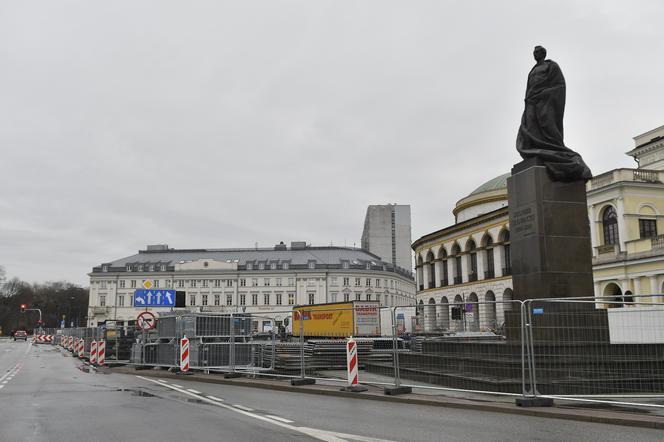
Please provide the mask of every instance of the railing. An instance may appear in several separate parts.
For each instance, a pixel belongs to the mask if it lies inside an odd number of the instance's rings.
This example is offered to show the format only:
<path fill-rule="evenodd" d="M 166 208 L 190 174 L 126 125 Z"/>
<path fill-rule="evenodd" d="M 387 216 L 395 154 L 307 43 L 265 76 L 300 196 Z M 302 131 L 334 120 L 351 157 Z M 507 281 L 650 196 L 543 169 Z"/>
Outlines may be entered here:
<path fill-rule="evenodd" d="M 597 189 L 618 182 L 642 182 L 661 183 L 660 172 L 656 170 L 636 169 L 630 169 L 623 168 L 610 171 L 595 177 L 590 182 L 591 189 Z"/>
<path fill-rule="evenodd" d="M 637 169 L 633 171 L 633 177 L 634 181 L 655 182 L 653 183 L 660 182 L 659 177 L 659 171 L 649 170 Z"/>
<path fill-rule="evenodd" d="M 657 235 L 659 236 L 652 237 L 651 240 L 651 245 L 653 249 L 664 248 L 664 235 Z"/>

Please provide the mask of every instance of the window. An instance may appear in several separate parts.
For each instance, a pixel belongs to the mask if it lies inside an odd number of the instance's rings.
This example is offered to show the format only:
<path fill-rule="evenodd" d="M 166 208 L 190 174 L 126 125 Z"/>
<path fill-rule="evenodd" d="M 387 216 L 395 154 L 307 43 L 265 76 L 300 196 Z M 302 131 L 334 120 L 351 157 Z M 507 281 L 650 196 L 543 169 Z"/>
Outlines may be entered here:
<path fill-rule="evenodd" d="M 264 293 L 264 305 L 270 305 L 270 294 L 268 293 Z"/>
<path fill-rule="evenodd" d="M 240 305 L 244 306 L 245 304 L 246 306 L 246 295 L 244 294 L 240 294 Z"/>
<path fill-rule="evenodd" d="M 371 301 L 371 296 L 372 298 L 371 294 L 367 294 L 366 297 L 366 299 L 367 301 Z"/>
<path fill-rule="evenodd" d="M 126 270 L 127 272 L 131 272 L 132 270 L 131 265 L 129 264 L 126 265 Z"/>
<path fill-rule="evenodd" d="M 282 264 L 282 269 L 284 270 L 288 270 L 289 268 L 289 263 L 286 263 L 286 262 Z"/>
<path fill-rule="evenodd" d="M 219 306 L 220 304 L 220 298 L 221 298 L 219 294 L 215 294 L 214 297 L 214 304 L 215 306 Z"/>
<path fill-rule="evenodd" d="M 226 281 L 226 287 L 233 287 L 233 280 L 229 280 L 231 279 L 227 280 Z"/>
<path fill-rule="evenodd" d="M 378 293 L 376 295 L 376 302 L 377 300 L 380 304 L 381 299 L 381 295 L 382 294 Z"/>
<path fill-rule="evenodd" d="M 208 295 L 202 295 L 202 304 L 203 306 L 207 306 L 208 304 Z"/>
<path fill-rule="evenodd" d="M 365 285 L 365 286 L 370 287 L 371 285 L 371 278 L 366 278 Z"/>
<path fill-rule="evenodd" d="M 380 285 L 380 279 L 376 279 L 375 281 L 376 287 L 378 287 L 379 289 Z"/>
<path fill-rule="evenodd" d="M 106 296 L 104 295 L 100 295 L 99 300 L 99 305 L 103 307 L 106 305 Z"/>
<path fill-rule="evenodd" d="M 258 286 L 258 279 L 256 278 L 252 278 L 252 286 Z"/>
<path fill-rule="evenodd" d="M 270 266 L 271 270 L 276 270 L 277 268 L 277 263 L 272 262 Z"/>
<path fill-rule="evenodd" d="M 108 265 L 103 265 L 102 267 L 102 271 L 104 272 L 108 272 Z"/>
<path fill-rule="evenodd" d="M 140 263 L 137 267 L 137 269 L 139 272 L 143 271 L 143 265 L 141 264 Z"/>
<path fill-rule="evenodd" d="M 240 286 L 242 287 L 246 286 L 246 279 L 240 279 Z"/>
<path fill-rule="evenodd" d="M 294 305 L 295 301 L 295 298 L 294 293 L 289 293 L 288 296 L 288 304 L 290 305 Z"/>
<path fill-rule="evenodd" d="M 101 281 L 100 283 L 100 287 L 101 289 L 105 289 L 107 288 L 107 284 L 106 281 Z"/>
<path fill-rule="evenodd" d="M 227 306 L 231 306 L 233 301 L 232 296 L 231 294 L 227 294 L 226 297 L 226 304 Z"/>
<path fill-rule="evenodd" d="M 194 288 L 197 287 L 197 280 L 190 280 L 190 286 Z"/>
<path fill-rule="evenodd" d="M 270 286 L 271 281 L 270 278 L 264 278 L 263 282 L 264 286 Z"/>
<path fill-rule="evenodd" d="M 216 279 L 215 281 L 214 279 L 214 287 L 220 287 L 221 285 L 221 280 Z"/>
<path fill-rule="evenodd" d="M 252 305 L 258 305 L 258 295 L 257 293 L 253 293 L 252 296 Z"/>
<path fill-rule="evenodd" d="M 617 215 L 615 210 L 612 206 L 608 206 L 604 211 L 602 218 L 603 227 L 604 245 L 610 245 L 617 244 L 619 241 L 618 226 Z"/>
<path fill-rule="evenodd" d="M 470 267 L 468 276 L 469 281 L 475 281 L 478 279 L 477 270 L 477 257 L 476 246 L 475 242 L 471 240 L 469 244 L 468 249 L 470 253 Z"/>
<path fill-rule="evenodd" d="M 652 219 L 639 219 L 639 224 L 640 238 L 651 238 L 657 236 L 657 229 L 656 220 Z"/>
<path fill-rule="evenodd" d="M 136 284 L 136 280 L 131 280 L 130 286 L 132 287 L 130 288 L 136 288 L 137 282 Z"/>
<path fill-rule="evenodd" d="M 118 298 L 118 306 L 123 307 L 125 302 L 125 298 L 124 295 L 119 295 Z"/>
<path fill-rule="evenodd" d="M 149 267 L 149 271 L 154 272 L 155 268 L 155 267 L 154 265 L 150 265 Z"/>
<path fill-rule="evenodd" d="M 349 262 L 347 261 L 343 261 L 342 265 L 343 269 L 348 269 L 349 267 Z"/>
<path fill-rule="evenodd" d="M 334 303 L 335 302 L 337 302 L 337 294 L 338 293 L 334 292 L 332 294 L 331 292 L 331 297 L 330 301 Z"/>
<path fill-rule="evenodd" d="M 361 300 L 361 293 L 356 293 L 356 300 L 359 300 L 357 301 Z"/>
<path fill-rule="evenodd" d="M 308 264 L 308 268 L 311 269 L 315 269 L 316 265 L 316 262 L 314 261 L 309 261 Z"/>
<path fill-rule="evenodd" d="M 334 276 L 332 277 L 331 278 L 331 284 L 336 286 L 337 284 L 337 278 L 338 277 Z"/>
<path fill-rule="evenodd" d="M 184 280 L 178 280 L 177 283 L 177 287 L 179 288 L 183 288 L 184 286 Z"/>
<path fill-rule="evenodd" d="M 355 278 L 355 286 L 360 286 L 361 284 L 361 278 Z"/>
<path fill-rule="evenodd" d="M 308 296 L 308 300 L 310 305 L 314 304 L 315 302 L 315 293 L 309 293 Z"/>
<path fill-rule="evenodd" d="M 295 281 L 294 278 L 288 278 L 288 286 L 293 286 L 295 285 Z"/>
<path fill-rule="evenodd" d="M 120 280 L 119 284 L 120 288 L 125 288 L 126 282 L 124 280 Z"/>
<path fill-rule="evenodd" d="M 276 296 L 276 305 L 282 305 L 282 295 L 281 293 L 277 293 Z"/>
<path fill-rule="evenodd" d="M 259 267 L 258 265 L 259 270 L 264 270 L 265 266 L 265 264 L 261 262 L 260 264 L 259 262 Z"/>
<path fill-rule="evenodd" d="M 190 304 L 191 306 L 196 305 L 196 295 L 190 295 Z"/>
<path fill-rule="evenodd" d="M 158 280 L 154 280 L 154 286 L 155 288 L 159 288 L 160 286 L 160 281 Z"/>
<path fill-rule="evenodd" d="M 345 277 L 343 279 L 343 286 L 348 286 L 350 285 L 349 280 L 351 278 Z"/>
<path fill-rule="evenodd" d="M 202 287 L 207 288 L 208 286 L 208 282 L 210 281 L 206 280 L 203 280 L 202 283 Z"/>
<path fill-rule="evenodd" d="M 280 286 L 278 287 L 282 286 L 282 279 L 280 278 L 276 278 L 276 286 Z"/>
<path fill-rule="evenodd" d="M 344 302 L 349 302 L 350 298 L 350 294 L 348 293 L 344 293 Z"/>
<path fill-rule="evenodd" d="M 369 270 L 371 270 L 371 264 L 369 261 L 366 265 L 366 269 Z"/>
<path fill-rule="evenodd" d="M 160 270 L 163 272 L 167 271 L 166 270 L 166 265 L 163 264 L 160 266 Z"/>
<path fill-rule="evenodd" d="M 246 265 L 246 269 L 249 270 L 253 270 L 253 264 L 251 263 L 247 263 Z"/>

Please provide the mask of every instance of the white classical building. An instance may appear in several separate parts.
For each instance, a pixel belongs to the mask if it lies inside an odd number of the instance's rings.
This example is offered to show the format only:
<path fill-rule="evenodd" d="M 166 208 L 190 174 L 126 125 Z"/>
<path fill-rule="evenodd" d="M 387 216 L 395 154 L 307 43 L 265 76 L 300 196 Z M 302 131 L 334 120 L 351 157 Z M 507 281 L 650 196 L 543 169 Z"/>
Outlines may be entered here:
<path fill-rule="evenodd" d="M 165 245 L 149 246 L 136 254 L 94 267 L 90 275 L 90 291 L 88 315 L 88 326 L 95 326 L 110 320 L 117 321 L 120 325 L 134 321 L 141 310 L 133 307 L 133 295 L 148 279 L 155 289 L 174 289 L 184 301 L 184 309 L 195 311 L 252 313 L 257 317 L 273 318 L 279 326 L 294 305 L 327 303 L 354 300 L 376 300 L 385 306 L 415 305 L 415 285 L 412 273 L 382 261 L 376 256 L 362 249 L 338 247 L 312 247 L 303 242 L 293 242 L 289 248 L 282 243 L 268 249 L 172 249 Z M 150 309 L 155 312 L 172 310 L 162 307 Z M 253 325 L 258 328 L 261 324 L 258 319 Z"/>
<path fill-rule="evenodd" d="M 453 212 L 455 216 L 455 224 L 424 236 L 413 243 L 416 256 L 416 278 L 418 286 L 417 298 L 423 314 L 424 330 L 429 332 L 465 329 L 474 331 L 494 329 L 504 322 L 504 311 L 512 309 L 512 284 L 510 262 L 510 243 L 506 180 L 509 174 L 503 174 L 483 184 L 466 197 L 458 201 Z M 463 305 L 466 312 L 463 318 L 454 319 L 451 308 L 452 304 Z"/>

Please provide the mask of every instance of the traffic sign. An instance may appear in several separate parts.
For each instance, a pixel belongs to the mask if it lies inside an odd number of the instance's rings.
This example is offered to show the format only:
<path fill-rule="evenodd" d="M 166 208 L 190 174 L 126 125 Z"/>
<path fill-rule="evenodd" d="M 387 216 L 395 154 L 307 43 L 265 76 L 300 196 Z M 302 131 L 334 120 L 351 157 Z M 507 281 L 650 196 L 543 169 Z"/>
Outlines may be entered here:
<path fill-rule="evenodd" d="M 138 315 L 137 320 L 137 326 L 138 328 L 146 331 L 152 329 L 156 326 L 156 320 L 155 316 L 152 312 L 146 311 Z"/>
<path fill-rule="evenodd" d="M 174 307 L 175 305 L 176 291 L 171 289 L 151 290 L 139 289 L 135 291 L 133 301 L 133 306 L 138 308 L 153 307 Z"/>
<path fill-rule="evenodd" d="M 144 280 L 142 286 L 147 290 L 149 290 L 153 288 L 154 284 L 152 280 L 148 279 L 146 280 Z"/>

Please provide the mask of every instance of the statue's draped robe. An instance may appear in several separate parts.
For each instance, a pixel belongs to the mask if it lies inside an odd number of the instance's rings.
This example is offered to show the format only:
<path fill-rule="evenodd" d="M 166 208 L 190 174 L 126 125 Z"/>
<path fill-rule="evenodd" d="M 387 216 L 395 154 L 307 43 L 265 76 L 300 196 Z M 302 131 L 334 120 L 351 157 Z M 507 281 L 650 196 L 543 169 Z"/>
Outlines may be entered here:
<path fill-rule="evenodd" d="M 517 138 L 517 150 L 524 159 L 537 158 L 545 165 L 552 179 L 559 181 L 571 181 L 582 180 L 586 181 L 592 177 L 592 173 L 583 161 L 580 155 L 565 146 L 563 139 L 563 120 L 566 92 L 565 80 L 558 64 L 550 60 L 546 60 L 535 65 L 529 74 L 525 100 L 525 107 Z"/>

